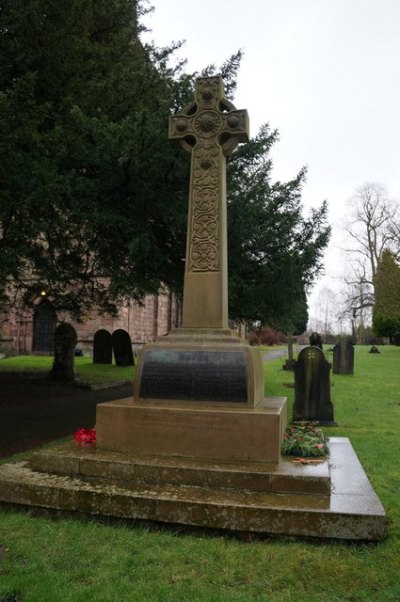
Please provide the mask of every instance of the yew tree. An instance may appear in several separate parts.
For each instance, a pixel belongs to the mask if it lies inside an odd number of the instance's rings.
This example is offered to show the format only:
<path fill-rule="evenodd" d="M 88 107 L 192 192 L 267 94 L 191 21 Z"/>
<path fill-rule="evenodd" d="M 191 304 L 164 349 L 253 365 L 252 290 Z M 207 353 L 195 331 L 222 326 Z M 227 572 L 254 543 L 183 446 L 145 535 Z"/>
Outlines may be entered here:
<path fill-rule="evenodd" d="M 8 292 L 23 291 L 27 301 L 44 288 L 56 307 L 67 309 L 78 318 L 94 304 L 111 312 L 118 301 L 126 297 L 140 299 L 146 292 L 156 292 L 163 281 L 179 289 L 182 252 L 179 243 L 183 237 L 185 221 L 182 195 L 175 197 L 175 183 L 179 178 L 180 157 L 167 139 L 167 120 L 175 101 L 176 86 L 166 60 L 172 49 L 159 50 L 144 46 L 139 42 L 141 3 L 133 0 L 36 0 L 27 3 L 23 0 L 5 0 L 0 13 L 0 280 L 3 296 Z"/>
<path fill-rule="evenodd" d="M 131 299 L 141 300 L 146 293 L 155 293 L 163 283 L 179 295 L 182 291 L 185 249 L 190 160 L 184 152 L 168 140 L 168 117 L 191 101 L 196 74 L 185 73 L 182 64 L 170 67 L 175 46 L 162 49 L 140 43 L 141 21 L 145 1 L 125 0 L 4 0 L 0 13 L 0 296 L 7 305 L 15 294 L 22 295 L 28 303 L 44 288 L 56 308 L 67 310 L 80 319 L 94 306 L 108 312 L 116 311 L 119 301 Z M 322 267 L 322 256 L 329 237 L 325 203 L 304 218 L 301 197 L 305 169 L 288 183 L 272 182 L 271 149 L 278 135 L 265 126 L 253 140 L 237 149 L 228 162 L 228 210 L 230 317 L 257 320 L 290 332 L 304 329 L 307 318 L 306 293 Z M 221 69 L 229 99 L 233 100 L 241 52 L 228 59 Z M 212 66 L 205 70 L 203 75 L 215 72 Z"/>
<path fill-rule="evenodd" d="M 228 165 L 228 221 L 230 280 L 230 315 L 241 319 L 256 320 L 288 333 L 297 333 L 305 330 L 308 318 L 306 294 L 323 267 L 323 254 L 329 240 L 330 229 L 327 223 L 327 206 L 325 202 L 305 216 L 301 195 L 307 171 L 303 168 L 292 181 L 284 182 L 272 182 L 272 164 L 270 152 L 278 136 L 277 131 L 271 131 L 266 124 L 254 139 L 238 148 Z"/>

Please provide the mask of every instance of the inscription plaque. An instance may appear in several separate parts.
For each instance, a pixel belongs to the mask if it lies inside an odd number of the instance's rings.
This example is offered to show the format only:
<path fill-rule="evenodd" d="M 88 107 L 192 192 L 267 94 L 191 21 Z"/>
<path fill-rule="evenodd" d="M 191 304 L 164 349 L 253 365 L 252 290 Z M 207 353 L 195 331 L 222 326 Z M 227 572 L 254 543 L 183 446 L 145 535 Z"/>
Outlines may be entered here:
<path fill-rule="evenodd" d="M 145 351 L 144 355 L 140 380 L 140 397 L 145 398 L 162 399 L 233 402 L 247 402 L 247 379 L 246 360 L 243 354 L 237 351 L 169 350 L 157 350 L 153 349 Z"/>

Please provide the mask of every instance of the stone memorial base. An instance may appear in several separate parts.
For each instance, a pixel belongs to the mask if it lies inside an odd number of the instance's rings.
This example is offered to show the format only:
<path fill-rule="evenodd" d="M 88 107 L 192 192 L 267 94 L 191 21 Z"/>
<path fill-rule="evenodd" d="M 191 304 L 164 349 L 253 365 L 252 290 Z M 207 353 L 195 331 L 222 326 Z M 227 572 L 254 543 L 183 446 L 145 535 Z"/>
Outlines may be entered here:
<path fill-rule="evenodd" d="M 299 536 L 371 541 L 384 539 L 387 533 L 387 521 L 383 507 L 372 488 L 348 440 L 343 438 L 330 438 L 330 460 L 317 465 L 295 465 L 290 457 L 281 457 L 277 462 L 228 462 L 182 458 L 170 456 L 151 456 L 112 452 L 89 448 L 82 448 L 69 444 L 35 453 L 31 460 L 0 465 L 0 504 L 80 514 L 162 522 L 196 527 L 251 532 L 272 536 Z"/>
<path fill-rule="evenodd" d="M 105 451 L 112 451 L 146 455 L 172 456 L 202 460 L 229 461 L 278 462 L 281 454 L 281 446 L 287 422 L 286 398 L 277 397 L 265 399 L 255 407 L 216 403 L 212 405 L 193 402 L 164 402 L 157 404 L 153 401 L 145 404 L 132 402 L 130 398 L 99 404 L 97 408 L 96 431 L 98 448 Z"/>
<path fill-rule="evenodd" d="M 263 365 L 260 353 L 231 330 L 220 328 L 183 328 L 172 330 L 167 336 L 158 338 L 156 342 L 145 346 L 139 355 L 134 386 L 134 399 L 124 399 L 98 405 L 96 420 L 97 444 L 100 450 L 147 455 L 173 456 L 200 460 L 274 462 L 279 461 L 282 438 L 287 424 L 286 398 L 264 398 L 264 380 Z"/>
<path fill-rule="evenodd" d="M 227 329 L 181 329 L 145 347 L 139 358 L 133 399 L 124 399 L 98 405 L 96 422 L 97 446 L 84 448 L 73 443 L 36 452 L 30 460 L 0 465 L 0 504 L 133 520 L 155 521 L 197 527 L 252 532 L 270 536 L 300 536 L 373 541 L 383 539 L 388 531 L 385 512 L 347 439 L 330 438 L 330 460 L 317 465 L 294 464 L 292 458 L 281 456 L 281 447 L 287 420 L 286 398 L 263 398 L 263 369 L 260 354 Z"/>
<path fill-rule="evenodd" d="M 221 328 L 183 328 L 172 330 L 168 335 L 158 338 L 155 343 L 147 344 L 140 353 L 135 377 L 134 392 L 135 401 L 149 402 L 158 400 L 173 401 L 201 402 L 205 405 L 216 402 L 222 405 L 227 404 L 253 406 L 257 405 L 264 399 L 264 378 L 263 365 L 260 352 L 249 345 L 248 341 L 240 338 L 233 330 Z"/>

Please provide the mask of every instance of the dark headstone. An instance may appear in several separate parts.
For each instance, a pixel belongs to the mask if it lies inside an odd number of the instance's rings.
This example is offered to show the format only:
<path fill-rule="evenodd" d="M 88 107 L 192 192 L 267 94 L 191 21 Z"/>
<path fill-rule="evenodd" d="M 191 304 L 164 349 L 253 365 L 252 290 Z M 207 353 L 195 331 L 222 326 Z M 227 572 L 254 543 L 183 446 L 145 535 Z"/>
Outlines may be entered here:
<path fill-rule="evenodd" d="M 145 351 L 143 358 L 141 376 L 140 397 L 144 398 L 193 400 L 200 401 L 245 402 L 247 398 L 247 382 L 246 359 L 242 353 L 234 351 L 200 350 L 154 350 Z"/>
<path fill-rule="evenodd" d="M 74 353 L 77 342 L 77 335 L 75 329 L 69 323 L 61 323 L 56 329 L 54 335 L 54 357 L 52 369 L 49 376 L 54 379 L 61 380 L 75 380 L 74 361 Z"/>
<path fill-rule="evenodd" d="M 104 329 L 100 329 L 94 334 L 93 347 L 93 364 L 112 364 L 112 340 L 111 333 Z"/>
<path fill-rule="evenodd" d="M 119 330 L 114 331 L 111 338 L 113 351 L 116 365 L 119 366 L 134 366 L 134 361 L 131 340 L 128 332 L 122 329 L 117 329 Z"/>
<path fill-rule="evenodd" d="M 379 354 L 380 352 L 378 348 L 374 345 L 373 345 L 370 350 L 369 353 L 374 354 Z"/>
<path fill-rule="evenodd" d="M 395 346 L 400 346 L 400 332 L 396 332 L 393 336 L 393 341 Z"/>
<path fill-rule="evenodd" d="M 354 347 L 351 340 L 347 339 L 343 339 L 334 346 L 333 351 L 333 374 L 354 374 Z"/>
<path fill-rule="evenodd" d="M 333 407 L 331 400 L 330 381 L 330 374 L 331 364 L 326 361 L 323 351 L 317 347 L 311 346 L 303 349 L 299 355 L 295 367 L 295 401 L 293 409 L 293 421 L 315 421 L 322 425 L 331 426 L 335 426 Z"/>
<path fill-rule="evenodd" d="M 310 346 L 314 346 L 319 347 L 322 351 L 323 347 L 321 335 L 315 332 L 314 332 L 310 335 L 309 340 Z"/>

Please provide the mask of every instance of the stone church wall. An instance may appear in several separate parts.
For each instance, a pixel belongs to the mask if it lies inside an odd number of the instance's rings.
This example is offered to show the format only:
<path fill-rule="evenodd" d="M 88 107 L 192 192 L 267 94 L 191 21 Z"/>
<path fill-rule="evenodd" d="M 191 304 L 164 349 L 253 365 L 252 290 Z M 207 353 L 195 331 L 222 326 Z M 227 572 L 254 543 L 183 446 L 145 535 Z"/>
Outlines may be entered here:
<path fill-rule="evenodd" d="M 162 291 L 158 296 L 152 295 L 146 296 L 141 305 L 134 302 L 127 303 L 120 307 L 118 316 L 114 317 L 93 313 L 88 316 L 80 323 L 72 320 L 66 312 L 54 312 L 54 321 L 48 328 L 54 329 L 58 323 L 65 321 L 70 323 L 77 331 L 78 342 L 77 347 L 86 355 L 91 355 L 93 347 L 93 338 L 96 331 L 102 328 L 107 330 L 111 333 L 119 328 L 127 331 L 131 337 L 133 350 L 139 350 L 144 344 L 155 340 L 157 336 L 161 336 L 177 325 L 178 308 L 175 296 L 166 291 Z M 38 315 L 38 309 L 44 302 L 51 306 L 51 300 L 38 297 L 34 304 L 34 309 L 20 308 L 5 314 L 0 314 L 0 354 L 11 355 L 18 354 L 47 353 L 42 349 L 34 349 L 39 346 L 35 340 L 35 332 L 37 337 L 37 328 L 35 331 L 35 321 Z"/>

